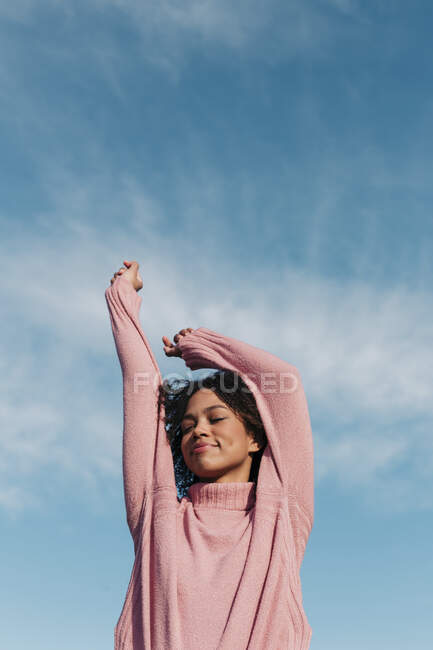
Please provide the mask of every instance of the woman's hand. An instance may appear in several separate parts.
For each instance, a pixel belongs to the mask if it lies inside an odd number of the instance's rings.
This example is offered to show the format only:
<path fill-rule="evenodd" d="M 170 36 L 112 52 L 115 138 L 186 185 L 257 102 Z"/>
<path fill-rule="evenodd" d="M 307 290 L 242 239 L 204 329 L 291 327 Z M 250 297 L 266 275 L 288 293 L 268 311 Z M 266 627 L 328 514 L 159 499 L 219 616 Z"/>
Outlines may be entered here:
<path fill-rule="evenodd" d="M 166 356 L 171 357 L 175 356 L 180 357 L 182 356 L 181 352 L 177 345 L 181 338 L 189 333 L 195 331 L 191 328 L 186 328 L 181 330 L 175 335 L 173 340 L 176 342 L 176 345 L 170 341 L 169 337 L 163 336 L 162 338 L 164 350 Z"/>
<path fill-rule="evenodd" d="M 121 267 L 117 272 L 115 272 L 110 281 L 112 285 L 116 278 L 122 275 L 127 278 L 130 283 L 136 291 L 141 290 L 143 286 L 143 282 L 138 271 L 139 267 L 138 262 L 134 261 L 130 261 L 124 260 L 125 267 Z"/>

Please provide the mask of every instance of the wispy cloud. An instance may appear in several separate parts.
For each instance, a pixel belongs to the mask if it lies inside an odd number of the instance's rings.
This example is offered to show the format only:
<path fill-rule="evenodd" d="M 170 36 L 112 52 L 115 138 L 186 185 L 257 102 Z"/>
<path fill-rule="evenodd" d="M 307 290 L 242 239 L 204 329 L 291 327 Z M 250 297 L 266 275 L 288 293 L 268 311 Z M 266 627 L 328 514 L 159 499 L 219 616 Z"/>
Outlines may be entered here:
<path fill-rule="evenodd" d="M 33 0 L 18 0 L 12 5 L 2 4 L 0 12 L 4 19 L 30 24 L 42 12 L 51 20 L 67 21 L 69 29 L 89 16 L 98 17 L 104 14 L 107 21 L 107 26 L 121 20 L 123 25 L 139 36 L 141 41 L 140 51 L 144 60 L 166 72 L 173 81 L 179 81 L 183 66 L 199 52 L 210 58 L 214 56 L 213 49 L 217 48 L 220 57 L 222 47 L 241 57 L 246 53 L 256 59 L 272 63 L 298 56 L 326 56 L 332 51 L 335 40 L 342 35 L 342 26 L 338 20 L 339 16 L 345 17 L 344 31 L 351 30 L 356 34 L 361 13 L 358 5 L 352 0 L 324 0 L 318 3 L 311 0 L 271 0 L 265 3 L 260 0 L 241 0 L 235 4 L 227 0 L 186 0 L 180 3 L 172 0 L 91 0 L 85 3 L 78 0 L 67 4 L 52 0 L 44 0 L 38 3 Z M 97 33 L 94 46 L 87 44 L 95 53 L 99 50 Z"/>
<path fill-rule="evenodd" d="M 18 222 L 1 244 L 4 267 L 15 269 L 3 277 L 2 299 L 9 312 L 3 354 L 4 375 L 1 406 L 3 477 L 0 487 L 4 508 L 31 507 L 32 498 L 44 500 L 51 489 L 39 480 L 42 468 L 84 485 L 88 491 L 98 493 L 98 482 L 120 471 L 121 402 L 120 379 L 103 293 L 110 277 L 125 257 L 139 259 L 144 279 L 142 323 L 164 371 L 182 369 L 182 364 L 171 365 L 162 355 L 160 337 L 185 326 L 205 326 L 268 349 L 298 366 L 304 379 L 316 442 L 316 472 L 318 480 L 338 480 L 347 487 L 360 484 L 371 495 L 380 483 L 384 501 L 400 488 L 409 507 L 409 495 L 418 495 L 417 458 L 433 464 L 433 445 L 428 434 L 433 417 L 431 381 L 433 303 L 431 295 L 396 285 L 391 289 L 355 280 L 340 282 L 293 265 L 275 270 L 260 267 L 242 276 L 234 258 L 221 263 L 218 250 L 208 244 L 215 230 L 206 233 L 201 222 L 208 209 L 206 186 L 219 188 L 218 178 L 208 178 L 195 195 L 191 180 L 188 234 L 167 228 L 169 221 L 164 203 L 129 174 L 117 180 L 114 192 L 110 174 L 84 178 L 57 171 L 56 183 L 49 181 L 52 208 L 22 230 Z M 178 189 L 173 181 L 171 188 L 187 204 L 188 194 L 184 178 Z M 197 254 L 198 240 L 191 237 L 195 222 L 200 232 L 201 254 Z M 403 462 L 409 463 L 403 479 L 395 470 Z M 415 499 L 416 504 L 431 507 L 433 499 Z M 118 394 L 117 404 L 107 397 L 107 390 Z M 96 370 L 95 362 L 103 364 L 103 372 Z M 220 234 L 230 227 L 219 223 Z M 422 486 L 432 482 L 426 474 Z"/>
<path fill-rule="evenodd" d="M 13 510 L 43 503 L 52 488 L 43 473 L 48 468 L 60 480 L 78 481 L 88 493 L 98 493 L 98 485 L 120 471 L 121 398 L 120 379 L 103 293 L 111 275 L 125 257 L 139 259 L 145 281 L 142 323 L 165 371 L 174 367 L 161 355 L 160 337 L 182 327 L 203 325 L 264 347 L 298 365 L 304 378 L 316 441 L 316 473 L 319 480 L 338 480 L 346 487 L 362 485 L 366 494 L 401 495 L 400 503 L 432 506 L 430 476 L 424 469 L 433 465 L 431 381 L 432 354 L 431 241 L 419 236 L 414 249 L 400 250 L 394 282 L 376 283 L 378 271 L 396 261 L 380 229 L 384 209 L 382 199 L 400 193 L 406 213 L 425 216 L 430 202 L 431 159 L 422 149 L 430 112 L 420 113 L 406 156 L 376 144 L 367 124 L 360 122 L 348 148 L 343 138 L 338 143 L 308 88 L 292 100 L 297 128 L 307 135 L 300 159 L 275 146 L 259 173 L 250 167 L 224 169 L 225 155 L 217 163 L 187 120 L 179 126 L 182 135 L 160 163 L 165 181 L 156 181 L 149 163 L 139 171 L 132 157 L 124 170 L 101 139 L 119 126 L 115 109 L 106 132 L 95 135 L 86 95 L 81 105 L 76 93 L 81 85 L 71 86 L 70 105 L 62 95 L 39 92 L 38 84 L 26 77 L 28 51 L 15 66 L 13 38 L 1 45 L 8 54 L 0 63 L 3 101 L 2 118 L 14 134 L 14 150 L 22 144 L 24 164 L 30 164 L 47 208 L 34 207 L 28 223 L 3 216 L 9 230 L 2 239 L 2 264 L 14 272 L 3 275 L 2 295 L 9 317 L 5 323 L 1 415 L 2 421 L 0 502 Z M 327 56 L 344 23 L 345 38 L 364 20 L 359 3 L 346 0 L 235 3 L 221 2 L 137 2 L 133 0 L 62 4 L 27 0 L 1 9 L 4 19 L 31 23 L 43 9 L 54 21 L 67 19 L 66 41 L 35 39 L 38 70 L 48 60 L 54 80 L 60 69 L 77 72 L 90 61 L 120 99 L 129 101 L 118 73 L 123 67 L 123 51 L 111 30 L 120 16 L 122 29 L 133 35 L 131 49 L 179 80 L 183 65 L 195 56 L 230 56 L 273 62 L 299 55 Z M 104 32 L 76 49 L 74 35 L 89 11 L 105 16 Z M 346 262 L 347 276 L 322 272 L 334 254 Z M 363 222 L 364 241 L 340 233 L 348 222 Z M 242 265 L 242 253 L 254 243 L 253 264 Z M 371 193 L 371 203 L 356 202 L 355 196 Z M 288 232 L 297 240 L 287 255 L 280 252 L 289 247 Z M 289 223 L 296 214 L 297 226 L 286 231 L 282 219 Z M 268 197 L 265 214 L 260 205 L 260 193 Z M 228 132 L 232 148 L 240 145 L 235 136 Z M 107 390 L 118 398 L 107 399 Z M 290 254 L 301 251 L 296 261 Z"/>
<path fill-rule="evenodd" d="M 242 0 L 234 4 L 228 0 L 187 0 L 181 3 L 166 0 L 142 3 L 137 0 L 113 0 L 112 5 L 116 7 L 126 16 L 132 19 L 135 29 L 142 35 L 142 51 L 146 60 L 165 70 L 177 82 L 182 68 L 198 50 L 212 59 L 214 55 L 213 49 L 217 47 L 219 58 L 222 54 L 221 47 L 226 48 L 233 55 L 243 57 L 246 52 L 252 58 L 272 64 L 301 55 L 308 57 L 328 56 L 341 33 L 341 26 L 335 19 L 339 14 L 352 17 L 352 24 L 345 23 L 345 30 L 352 30 L 356 35 L 359 10 L 351 0 L 325 0 L 319 3 L 308 0 L 290 0 L 286 2 L 274 0 L 264 3 L 260 0 Z"/>

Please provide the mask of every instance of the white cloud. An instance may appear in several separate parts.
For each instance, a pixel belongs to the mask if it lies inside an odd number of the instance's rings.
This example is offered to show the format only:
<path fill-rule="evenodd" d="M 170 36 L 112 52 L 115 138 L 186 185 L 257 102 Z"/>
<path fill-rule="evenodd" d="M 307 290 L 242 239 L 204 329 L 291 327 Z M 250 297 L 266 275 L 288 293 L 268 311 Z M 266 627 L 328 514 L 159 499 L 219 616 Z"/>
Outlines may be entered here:
<path fill-rule="evenodd" d="M 419 491 L 417 462 L 433 466 L 433 445 L 429 434 L 433 413 L 431 382 L 433 301 L 431 295 L 395 285 L 391 290 L 355 281 L 343 283 L 290 266 L 275 272 L 259 268 L 242 275 L 234 260 L 207 245 L 214 236 L 215 221 L 207 233 L 201 220 L 225 189 L 220 179 L 202 173 L 200 184 L 192 177 L 188 188 L 184 177 L 178 189 L 172 179 L 171 190 L 181 196 L 190 222 L 186 232 L 170 227 L 163 204 L 131 177 L 121 178 L 113 189 L 113 179 L 103 174 L 85 180 L 58 173 L 47 179 L 54 208 L 25 230 L 15 223 L 2 243 L 2 262 L 14 271 L 3 276 L 2 300 L 10 316 L 5 324 L 0 441 L 4 473 L 0 489 L 4 508 L 31 507 L 32 500 L 43 500 L 52 488 L 40 484 L 39 470 L 59 473 L 97 493 L 99 480 L 120 473 L 121 399 L 120 375 L 103 292 L 124 256 L 139 260 L 144 281 L 141 321 L 164 371 L 181 369 L 182 363 L 163 359 L 160 338 L 184 326 L 206 326 L 269 350 L 297 365 L 303 375 L 316 443 L 316 479 L 336 480 L 348 487 L 360 486 L 369 495 L 379 486 L 384 502 L 400 489 L 406 507 Z M 432 505 L 424 489 L 431 479 L 426 473 L 418 504 Z M 223 213 L 218 223 L 221 238 L 231 227 Z M 404 459 L 411 461 L 403 478 L 393 470 Z M 191 238 L 195 223 L 199 238 Z"/>
<path fill-rule="evenodd" d="M 181 3 L 170 0 L 154 1 L 143 3 L 137 0 L 113 0 L 112 4 L 132 19 L 135 28 L 142 34 L 142 53 L 146 60 L 165 70 L 174 80 L 178 82 L 181 69 L 189 57 L 200 51 L 213 58 L 213 47 L 221 56 L 226 49 L 241 57 L 246 51 L 250 57 L 271 63 L 303 53 L 314 56 L 325 53 L 333 45 L 333 37 L 338 26 L 333 24 L 333 17 L 326 14 L 327 6 L 335 4 L 325 2 L 322 8 L 314 3 L 297 0 L 286 2 L 271 0 L 265 3 L 260 0 L 244 0 L 234 3 L 227 0 L 186 0 Z"/>
<path fill-rule="evenodd" d="M 317 439 L 316 452 L 322 460 L 316 471 L 316 479 L 330 478 L 338 481 L 346 487 L 372 486 L 382 470 L 386 471 L 404 460 L 406 454 L 410 453 L 410 442 L 402 433 L 381 431 L 377 430 L 367 431 L 359 428 L 355 430 L 350 429 L 336 439 Z"/>
<path fill-rule="evenodd" d="M 354 0 L 324 0 L 318 3 L 311 0 L 268 0 L 240 0 L 234 3 L 227 0 L 124 0 L 91 0 L 85 3 L 80 0 L 64 3 L 57 0 L 44 0 L 38 3 L 33 0 L 18 0 L 14 3 L 0 5 L 0 15 L 9 20 L 25 22 L 37 21 L 42 12 L 55 20 L 67 20 L 69 30 L 76 23 L 78 29 L 81 20 L 87 20 L 95 11 L 100 15 L 105 12 L 107 19 L 106 26 L 110 31 L 111 20 L 116 21 L 116 11 L 129 22 L 129 27 L 140 36 L 142 59 L 164 71 L 173 81 L 178 82 L 184 65 L 199 52 L 203 55 L 213 57 L 216 51 L 220 57 L 228 51 L 232 54 L 243 56 L 246 52 L 252 58 L 272 63 L 299 55 L 327 56 L 341 33 L 342 27 L 335 18 L 340 14 L 345 15 L 344 33 L 347 37 L 348 29 L 356 32 L 360 11 Z M 99 58 L 102 66 L 106 68 L 118 57 L 104 40 L 100 42 L 99 35 L 95 34 L 95 41 L 86 45 L 86 49 Z M 116 75 L 109 73 L 112 83 L 116 86 Z"/>
<path fill-rule="evenodd" d="M 28 509 L 32 509 L 41 505 L 39 500 L 32 494 L 30 490 L 23 489 L 15 485 L 16 486 L 0 486 L 0 507 L 12 517 L 17 518 L 20 514 Z"/>

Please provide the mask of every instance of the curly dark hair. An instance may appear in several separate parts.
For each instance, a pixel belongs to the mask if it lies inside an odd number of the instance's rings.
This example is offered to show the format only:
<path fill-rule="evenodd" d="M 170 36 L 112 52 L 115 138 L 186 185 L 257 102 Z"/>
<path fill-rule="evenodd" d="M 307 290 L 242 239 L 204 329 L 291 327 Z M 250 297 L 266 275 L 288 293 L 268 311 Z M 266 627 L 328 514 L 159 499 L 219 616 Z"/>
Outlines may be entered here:
<path fill-rule="evenodd" d="M 190 380 L 186 378 L 166 380 L 159 386 L 159 413 L 166 413 L 163 419 L 173 458 L 176 485 L 180 498 L 187 495 L 188 487 L 202 480 L 188 468 L 184 460 L 181 448 L 182 433 L 181 422 L 190 398 L 194 393 L 202 388 L 212 389 L 216 394 L 242 421 L 247 430 L 256 442 L 260 445 L 260 449 L 254 453 L 250 472 L 249 481 L 257 483 L 261 458 L 268 442 L 264 427 L 258 410 L 254 396 L 239 374 L 231 370 L 223 369 L 196 380 Z"/>

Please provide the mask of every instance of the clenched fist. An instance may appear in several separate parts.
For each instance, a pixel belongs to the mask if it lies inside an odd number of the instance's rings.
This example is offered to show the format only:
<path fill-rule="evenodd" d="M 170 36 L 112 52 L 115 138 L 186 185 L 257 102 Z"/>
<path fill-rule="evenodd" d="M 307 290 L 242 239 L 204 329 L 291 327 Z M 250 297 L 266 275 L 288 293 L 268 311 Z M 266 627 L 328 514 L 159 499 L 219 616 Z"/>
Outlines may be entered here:
<path fill-rule="evenodd" d="M 116 271 L 110 281 L 111 285 L 118 277 L 122 276 L 128 279 L 128 280 L 136 291 L 141 290 L 143 286 L 143 282 L 138 271 L 139 265 L 137 261 L 130 261 L 124 260 L 125 267 L 121 267 L 117 272 Z"/>

